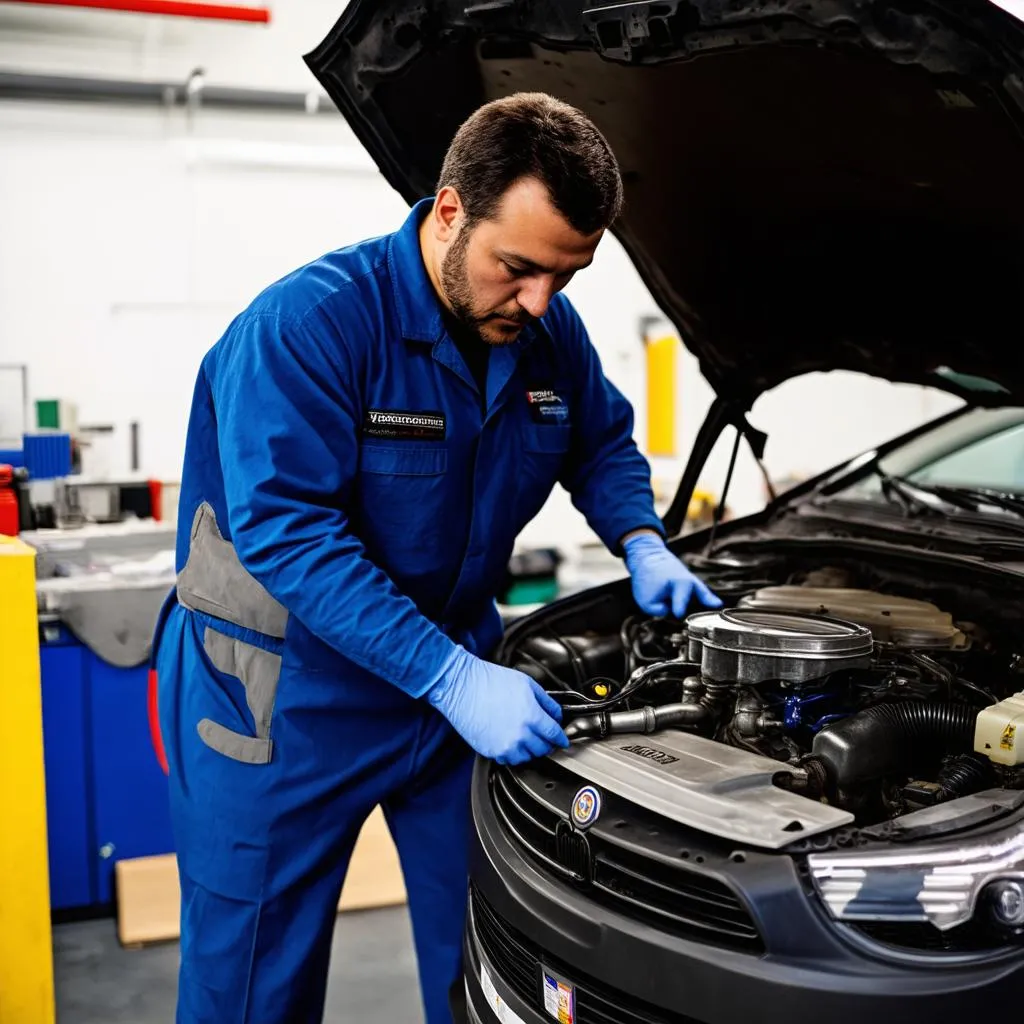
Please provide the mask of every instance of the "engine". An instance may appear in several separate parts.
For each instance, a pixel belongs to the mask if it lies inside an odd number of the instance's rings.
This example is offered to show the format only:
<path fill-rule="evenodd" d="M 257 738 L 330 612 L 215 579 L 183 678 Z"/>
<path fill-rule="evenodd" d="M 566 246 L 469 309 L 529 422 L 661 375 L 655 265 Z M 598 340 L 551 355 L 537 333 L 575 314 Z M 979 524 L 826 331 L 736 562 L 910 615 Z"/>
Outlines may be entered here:
<path fill-rule="evenodd" d="M 567 734 L 586 743 L 613 734 L 682 729 L 801 769 L 790 773 L 779 767 L 776 784 L 852 812 L 860 824 L 871 824 L 999 785 L 1021 786 L 1019 768 L 1001 766 L 975 748 L 978 714 L 1014 689 L 1010 677 L 993 691 L 969 681 L 967 667 L 993 655 L 972 650 L 972 635 L 932 603 L 850 588 L 783 585 L 763 587 L 742 597 L 733 608 L 695 613 L 683 621 L 631 617 L 623 622 L 617 635 L 565 635 L 550 628 L 521 638 L 508 661 L 542 681 L 564 706 Z"/>

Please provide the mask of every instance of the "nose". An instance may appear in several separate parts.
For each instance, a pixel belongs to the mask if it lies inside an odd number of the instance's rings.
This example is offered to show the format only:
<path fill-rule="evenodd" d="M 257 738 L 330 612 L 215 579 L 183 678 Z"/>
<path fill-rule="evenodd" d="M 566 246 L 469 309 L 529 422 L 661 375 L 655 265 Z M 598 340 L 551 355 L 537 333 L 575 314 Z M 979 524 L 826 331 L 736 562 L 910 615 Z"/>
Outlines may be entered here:
<path fill-rule="evenodd" d="M 524 281 L 517 295 L 518 304 L 534 318 L 542 317 L 546 311 L 555 291 L 554 282 L 547 277 L 537 276 Z"/>

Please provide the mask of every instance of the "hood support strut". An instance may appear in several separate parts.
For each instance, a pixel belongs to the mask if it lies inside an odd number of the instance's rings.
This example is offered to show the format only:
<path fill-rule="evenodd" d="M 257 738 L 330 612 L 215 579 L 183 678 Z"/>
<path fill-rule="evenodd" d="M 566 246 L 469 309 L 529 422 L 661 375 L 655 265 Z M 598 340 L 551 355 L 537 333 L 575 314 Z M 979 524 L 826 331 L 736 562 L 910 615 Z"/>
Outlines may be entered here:
<path fill-rule="evenodd" d="M 714 400 L 699 430 L 674 498 L 662 521 L 667 535 L 670 539 L 680 534 L 699 476 L 719 437 L 726 427 L 733 426 L 747 441 L 762 473 L 772 498 L 776 497 L 762 460 L 767 442 L 767 434 L 753 427 L 746 418 L 746 409 L 737 402 L 718 396 Z M 733 450 L 726 486 L 730 484 L 737 452 Z M 724 493 L 715 514 L 717 524 L 725 498 Z"/>

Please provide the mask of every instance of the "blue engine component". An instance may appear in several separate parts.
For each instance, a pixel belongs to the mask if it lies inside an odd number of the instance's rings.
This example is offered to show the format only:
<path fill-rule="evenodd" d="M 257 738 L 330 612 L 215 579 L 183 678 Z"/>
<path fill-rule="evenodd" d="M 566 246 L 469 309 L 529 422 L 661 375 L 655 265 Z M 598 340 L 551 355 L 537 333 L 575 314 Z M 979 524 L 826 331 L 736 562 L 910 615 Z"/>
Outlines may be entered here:
<path fill-rule="evenodd" d="M 783 698 L 784 708 L 784 724 L 787 731 L 807 726 L 813 732 L 817 732 L 831 722 L 847 717 L 850 711 L 834 712 L 818 716 L 815 720 L 810 721 L 806 710 L 809 706 L 825 701 L 837 699 L 837 695 L 832 692 L 819 692 L 810 694 L 791 694 Z"/>

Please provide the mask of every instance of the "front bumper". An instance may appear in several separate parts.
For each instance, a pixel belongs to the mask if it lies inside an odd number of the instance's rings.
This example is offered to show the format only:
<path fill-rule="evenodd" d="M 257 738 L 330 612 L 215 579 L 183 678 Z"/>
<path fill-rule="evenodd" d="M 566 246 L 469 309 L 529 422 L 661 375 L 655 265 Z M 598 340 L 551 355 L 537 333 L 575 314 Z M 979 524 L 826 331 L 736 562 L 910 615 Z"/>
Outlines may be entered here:
<path fill-rule="evenodd" d="M 543 1015 L 514 991 L 496 971 L 495 967 L 479 949 L 472 912 L 468 919 L 464 955 L 467 1018 L 470 1024 L 545 1024 L 552 1019 Z"/>
<path fill-rule="evenodd" d="M 769 939 L 765 955 L 735 951 L 684 938 L 597 903 L 571 885 L 546 872 L 513 841 L 497 819 L 490 801 L 487 765 L 477 767 L 473 787 L 474 834 L 471 851 L 472 898 L 465 939 L 466 984 L 469 1004 L 481 1024 L 546 1024 L 557 1017 L 543 1011 L 542 969 L 555 972 L 574 985 L 578 1002 L 572 1024 L 727 1024 L 747 1018 L 766 1024 L 827 1020 L 834 1024 L 958 1024 L 1003 999 L 1011 999 L 1024 983 L 1024 954 L 979 961 L 966 958 L 888 955 L 830 921 L 802 889 L 792 860 L 782 857 L 772 884 L 760 892 L 755 914 Z"/>

